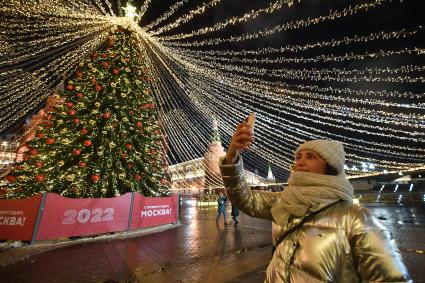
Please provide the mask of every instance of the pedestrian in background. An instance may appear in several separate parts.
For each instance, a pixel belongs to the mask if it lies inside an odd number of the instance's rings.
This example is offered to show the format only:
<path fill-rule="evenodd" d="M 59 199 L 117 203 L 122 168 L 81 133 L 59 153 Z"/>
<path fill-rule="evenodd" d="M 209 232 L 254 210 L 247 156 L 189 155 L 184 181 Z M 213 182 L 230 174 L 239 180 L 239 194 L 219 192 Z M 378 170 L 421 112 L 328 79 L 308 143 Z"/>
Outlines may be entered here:
<path fill-rule="evenodd" d="M 353 189 L 344 172 L 345 155 L 341 142 L 326 140 L 314 140 L 303 143 L 295 150 L 295 162 L 288 181 L 288 186 L 280 193 L 253 191 L 244 177 L 243 161 L 239 152 L 250 149 L 250 145 L 253 141 L 253 128 L 247 122 L 238 125 L 226 155 L 220 159 L 220 169 L 228 197 L 233 204 L 250 216 L 272 220 L 275 227 L 273 237 L 275 250 L 266 272 L 265 282 L 412 282 L 398 250 L 388 230 L 366 208 L 353 204 Z"/>
<path fill-rule="evenodd" d="M 218 212 L 216 220 L 217 224 L 221 215 L 222 214 L 223 214 L 224 222 L 225 225 L 227 225 L 226 218 L 226 208 L 225 203 L 227 199 L 225 196 L 222 192 L 219 193 L 218 204 Z"/>
<path fill-rule="evenodd" d="M 238 224 L 239 209 L 237 207 L 232 204 L 231 216 L 232 216 L 234 223 L 234 224 Z"/>

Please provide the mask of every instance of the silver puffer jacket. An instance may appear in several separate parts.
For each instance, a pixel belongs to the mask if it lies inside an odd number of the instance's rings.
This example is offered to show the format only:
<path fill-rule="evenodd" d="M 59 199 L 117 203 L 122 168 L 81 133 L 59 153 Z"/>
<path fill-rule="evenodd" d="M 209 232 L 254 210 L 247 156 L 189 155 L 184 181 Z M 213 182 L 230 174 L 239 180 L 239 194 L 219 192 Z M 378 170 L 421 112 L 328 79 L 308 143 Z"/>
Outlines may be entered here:
<path fill-rule="evenodd" d="M 389 232 L 373 217 L 368 209 L 342 201 L 340 201 L 311 217 L 289 234 L 277 248 L 268 267 L 265 282 L 306 282 L 310 283 L 321 282 L 411 282 L 406 268 L 402 261 L 393 239 L 391 239 Z M 222 158 L 220 162 L 220 168 L 229 199 L 241 210 L 250 216 L 273 220 L 270 210 L 276 199 L 280 197 L 279 193 L 252 191 L 243 176 L 243 166 L 241 158 L 236 165 L 225 165 Z M 283 232 L 298 224 L 303 218 L 289 218 L 288 223 L 279 225 L 273 221 L 273 240 L 276 241 Z"/>

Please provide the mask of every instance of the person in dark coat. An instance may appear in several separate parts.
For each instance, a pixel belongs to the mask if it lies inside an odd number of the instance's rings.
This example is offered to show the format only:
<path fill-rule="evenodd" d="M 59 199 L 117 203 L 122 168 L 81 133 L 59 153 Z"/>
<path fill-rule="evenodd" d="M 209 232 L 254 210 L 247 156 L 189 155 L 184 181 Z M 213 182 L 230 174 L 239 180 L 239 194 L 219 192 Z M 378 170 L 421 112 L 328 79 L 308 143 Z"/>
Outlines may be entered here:
<path fill-rule="evenodd" d="M 216 220 L 217 224 L 221 214 L 223 214 L 224 222 L 225 225 L 227 225 L 226 218 L 226 208 L 225 206 L 226 198 L 224 194 L 220 192 L 218 200 L 218 212 Z"/>
<path fill-rule="evenodd" d="M 238 224 L 239 209 L 236 206 L 232 205 L 232 208 L 231 215 L 234 221 L 234 224 Z"/>

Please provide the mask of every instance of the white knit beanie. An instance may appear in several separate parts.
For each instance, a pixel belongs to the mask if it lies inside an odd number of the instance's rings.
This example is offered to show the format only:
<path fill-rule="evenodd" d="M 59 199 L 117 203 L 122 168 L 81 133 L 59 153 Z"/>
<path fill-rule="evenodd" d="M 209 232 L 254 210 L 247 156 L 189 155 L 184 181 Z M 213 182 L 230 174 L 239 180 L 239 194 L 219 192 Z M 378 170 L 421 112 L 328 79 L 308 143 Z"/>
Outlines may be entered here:
<path fill-rule="evenodd" d="M 295 156 L 299 151 L 304 150 L 311 150 L 316 152 L 331 166 L 336 169 L 338 175 L 344 172 L 345 154 L 343 146 L 341 142 L 330 140 L 310 140 L 312 141 L 307 141 L 302 144 L 295 150 Z"/>

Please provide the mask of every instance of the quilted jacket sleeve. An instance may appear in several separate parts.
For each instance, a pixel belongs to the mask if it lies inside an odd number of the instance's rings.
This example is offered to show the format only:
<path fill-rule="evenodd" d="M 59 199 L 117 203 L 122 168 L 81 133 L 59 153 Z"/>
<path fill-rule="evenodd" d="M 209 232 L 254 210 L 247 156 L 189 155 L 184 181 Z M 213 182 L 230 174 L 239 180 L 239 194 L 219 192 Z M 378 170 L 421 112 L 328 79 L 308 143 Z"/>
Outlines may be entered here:
<path fill-rule="evenodd" d="M 227 195 L 232 203 L 245 213 L 251 216 L 261 218 L 272 220 L 272 217 L 270 211 L 272 204 L 276 201 L 277 193 L 270 192 L 256 191 L 251 190 L 250 186 L 246 181 L 244 176 L 243 162 L 241 156 L 234 165 L 225 165 L 225 157 L 221 157 L 219 163 L 222 176 Z"/>
<path fill-rule="evenodd" d="M 352 230 L 351 241 L 353 248 L 355 260 L 357 264 L 357 269 L 362 279 L 362 282 L 412 282 L 409 277 L 408 271 L 403 263 L 399 252 L 394 241 L 391 236 L 389 231 L 374 217 L 368 209 L 364 208 L 360 208 L 357 215 L 354 218 Z"/>

